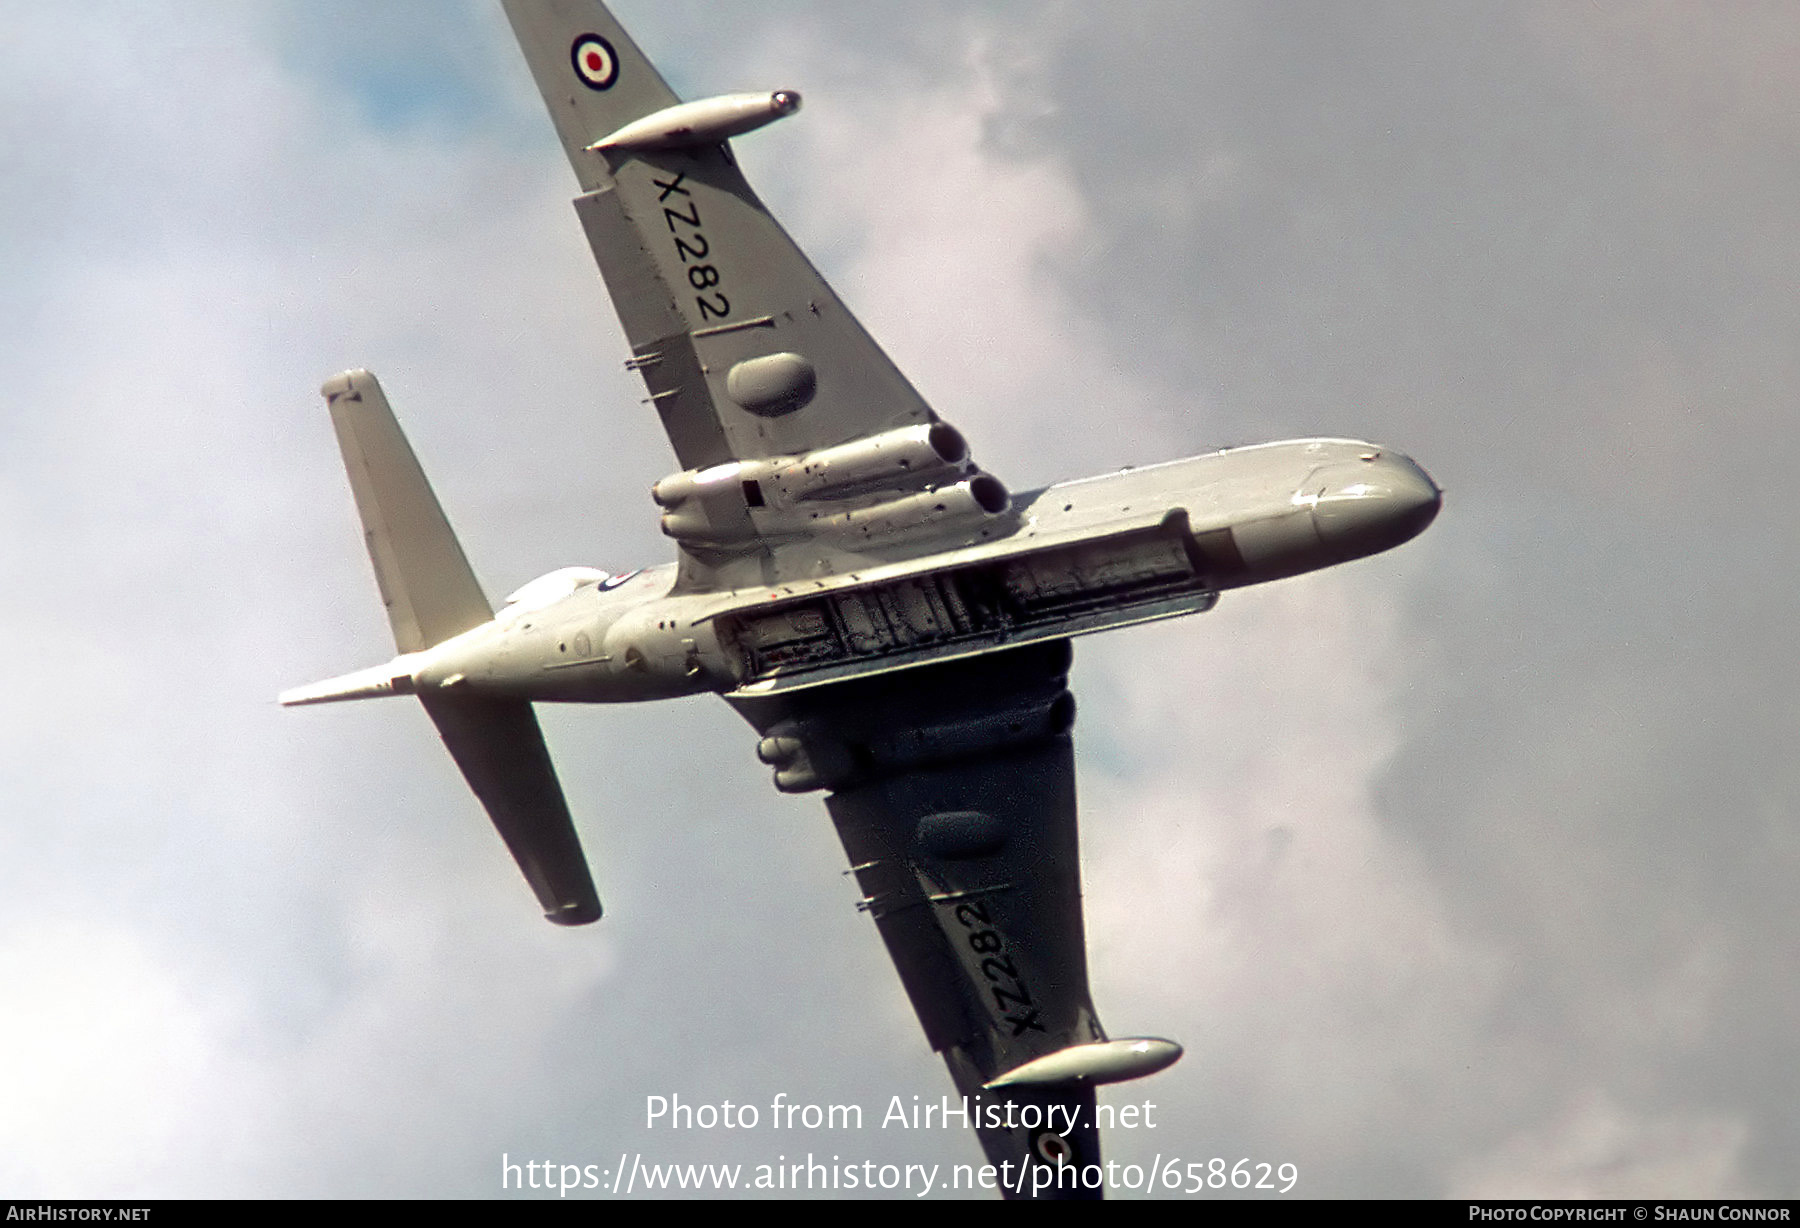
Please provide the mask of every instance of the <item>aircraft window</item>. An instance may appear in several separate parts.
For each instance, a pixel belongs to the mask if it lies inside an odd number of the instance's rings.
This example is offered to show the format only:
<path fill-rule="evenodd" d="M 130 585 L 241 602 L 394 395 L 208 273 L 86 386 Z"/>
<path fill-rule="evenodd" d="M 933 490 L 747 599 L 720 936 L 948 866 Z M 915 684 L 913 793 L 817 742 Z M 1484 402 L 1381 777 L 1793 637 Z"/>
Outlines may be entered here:
<path fill-rule="evenodd" d="M 759 481 L 755 480 L 743 480 L 742 487 L 747 505 L 753 508 L 759 508 L 766 505 Z"/>

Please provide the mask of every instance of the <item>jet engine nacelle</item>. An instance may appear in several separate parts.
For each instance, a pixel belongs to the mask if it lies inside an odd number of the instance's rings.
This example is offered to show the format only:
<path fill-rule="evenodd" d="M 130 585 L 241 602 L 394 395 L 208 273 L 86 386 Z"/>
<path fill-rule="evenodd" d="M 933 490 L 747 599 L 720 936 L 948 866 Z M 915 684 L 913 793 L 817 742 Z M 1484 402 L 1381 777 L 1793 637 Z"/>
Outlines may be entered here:
<path fill-rule="evenodd" d="M 1010 508 L 1010 497 L 999 480 L 975 470 L 962 434 L 944 422 L 934 422 L 898 429 L 804 454 L 742 460 L 668 476 L 652 487 L 652 499 L 667 510 L 661 519 L 663 533 L 684 542 L 724 547 L 753 536 L 824 534 L 866 541 L 904 535 L 962 519 L 998 516 Z M 744 515 L 755 512 L 754 527 Z"/>
<path fill-rule="evenodd" d="M 990 475 L 978 473 L 955 484 L 865 504 L 835 513 L 809 512 L 799 508 L 775 508 L 761 517 L 757 527 L 763 537 L 809 534 L 854 542 L 876 543 L 925 531 L 944 528 L 957 522 L 991 519 L 1008 512 L 1012 501 L 1002 482 Z M 661 517 L 662 532 L 679 541 L 698 545 L 731 547 L 739 538 L 720 531 L 708 513 L 703 499 L 689 499 Z"/>
<path fill-rule="evenodd" d="M 990 518 L 1004 514 L 1010 508 L 1010 498 L 1003 484 L 991 475 L 979 474 L 952 486 L 922 492 L 821 518 L 815 525 L 821 531 L 852 540 L 882 540 L 942 526 L 956 521 Z"/>
<path fill-rule="evenodd" d="M 854 750 L 825 727 L 809 728 L 791 724 L 776 726 L 757 743 L 756 757 L 775 769 L 774 780 L 779 791 L 793 793 L 850 787 L 873 771 L 882 774 L 938 765 L 1030 744 L 1068 733 L 1075 721 L 1075 699 L 1060 685 L 1017 706 L 984 711 L 968 717 L 919 723 L 859 743 Z M 977 845 L 1004 840 L 1005 832 L 990 832 L 981 814 L 942 815 L 928 841 L 940 856 L 970 856 Z"/>
<path fill-rule="evenodd" d="M 688 501 L 725 491 L 731 483 L 756 483 L 757 506 L 790 504 L 798 501 L 837 498 L 872 490 L 911 489 L 966 462 L 969 454 L 965 438 L 947 423 L 937 422 L 890 431 L 801 455 L 751 459 L 670 475 L 652 486 L 652 497 L 657 504 L 672 511 Z"/>
<path fill-rule="evenodd" d="M 837 497 L 861 489 L 901 489 L 967 461 L 969 453 L 964 437 L 947 423 L 937 422 L 888 432 L 810 453 L 774 469 L 764 483 L 789 501 Z"/>

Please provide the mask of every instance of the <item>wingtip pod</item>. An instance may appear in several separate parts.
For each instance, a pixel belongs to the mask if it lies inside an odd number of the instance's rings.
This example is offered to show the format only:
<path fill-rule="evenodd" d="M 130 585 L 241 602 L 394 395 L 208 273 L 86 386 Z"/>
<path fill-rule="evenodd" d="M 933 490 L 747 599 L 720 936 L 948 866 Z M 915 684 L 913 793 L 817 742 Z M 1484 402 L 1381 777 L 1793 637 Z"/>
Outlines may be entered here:
<path fill-rule="evenodd" d="M 662 150 L 694 146 L 713 145 L 764 126 L 799 111 L 803 99 L 797 91 L 777 90 L 766 93 L 749 93 L 726 95 L 670 106 L 628 124 L 585 148 L 591 152 Z"/>
<path fill-rule="evenodd" d="M 1128 1038 L 1071 1046 L 1028 1062 L 987 1082 L 984 1086 L 989 1089 L 1017 1086 L 1045 1085 L 1081 1081 L 1097 1084 L 1123 1082 L 1148 1076 L 1167 1068 L 1182 1056 L 1183 1050 L 1179 1044 L 1161 1037 Z"/>

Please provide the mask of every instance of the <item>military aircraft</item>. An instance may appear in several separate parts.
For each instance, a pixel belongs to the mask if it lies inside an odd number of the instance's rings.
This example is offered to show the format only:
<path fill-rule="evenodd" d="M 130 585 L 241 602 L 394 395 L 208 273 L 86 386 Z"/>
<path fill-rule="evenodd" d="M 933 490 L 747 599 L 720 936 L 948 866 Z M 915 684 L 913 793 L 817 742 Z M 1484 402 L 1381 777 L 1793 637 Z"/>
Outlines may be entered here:
<path fill-rule="evenodd" d="M 1438 512 L 1441 491 L 1406 455 L 1354 439 L 1306 439 L 1239 448 L 1020 492 L 975 465 L 966 438 L 926 404 L 751 192 L 728 141 L 799 111 L 801 95 L 787 88 L 680 102 L 611 14 L 595 0 L 503 0 L 581 187 L 574 204 L 678 467 L 651 488 L 677 561 L 620 574 L 569 566 L 524 585 L 494 612 L 372 374 L 346 371 L 323 386 L 399 654 L 386 664 L 283 693 L 288 706 L 406 694 L 418 697 L 552 922 L 578 926 L 600 918 L 601 905 L 532 707 L 534 702 L 626 702 L 717 692 L 756 729 L 756 751 L 783 792 L 822 791 L 858 884 L 932 1047 L 942 1054 L 1008 1196 L 1096 1197 L 1100 1150 L 1094 1087 L 1155 1073 L 1181 1055 L 1168 1039 L 1107 1037 L 1089 996 L 1080 894 L 1069 675 L 1072 636 L 1208 610 L 1222 593 L 1375 554 L 1418 535 Z"/>

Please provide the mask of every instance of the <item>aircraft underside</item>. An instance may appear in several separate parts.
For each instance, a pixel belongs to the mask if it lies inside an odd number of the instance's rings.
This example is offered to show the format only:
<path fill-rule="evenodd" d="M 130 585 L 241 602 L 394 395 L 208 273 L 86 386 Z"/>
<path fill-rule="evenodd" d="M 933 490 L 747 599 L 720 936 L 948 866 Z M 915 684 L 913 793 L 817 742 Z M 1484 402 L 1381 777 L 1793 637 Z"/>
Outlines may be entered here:
<path fill-rule="evenodd" d="M 677 562 L 621 575 L 569 567 L 524 586 L 496 611 L 487 599 L 373 376 L 347 371 L 323 387 L 398 653 L 390 662 L 284 693 L 291 706 L 397 695 L 417 696 L 551 921 L 571 926 L 598 920 L 602 904 L 532 707 L 535 702 L 630 702 L 718 692 L 756 731 L 755 751 L 783 792 L 819 791 L 929 1044 L 941 1054 L 1007 1197 L 1100 1197 L 1096 1086 L 1153 1074 L 1180 1057 L 1179 1045 L 1159 1038 L 1108 1038 L 1090 1000 L 1082 913 L 1069 667 L 1071 637 L 1209 609 L 1222 593 L 1374 554 L 1416 536 L 1437 513 L 1441 492 L 1410 458 L 1359 440 L 1311 439 L 1233 449 L 1016 494 L 973 462 L 965 439 L 927 405 L 832 292 L 743 181 L 726 141 L 799 110 L 799 94 L 786 90 L 680 102 L 609 12 L 594 0 L 503 0 L 581 187 L 575 208 L 678 466 L 652 494 Z"/>

